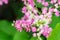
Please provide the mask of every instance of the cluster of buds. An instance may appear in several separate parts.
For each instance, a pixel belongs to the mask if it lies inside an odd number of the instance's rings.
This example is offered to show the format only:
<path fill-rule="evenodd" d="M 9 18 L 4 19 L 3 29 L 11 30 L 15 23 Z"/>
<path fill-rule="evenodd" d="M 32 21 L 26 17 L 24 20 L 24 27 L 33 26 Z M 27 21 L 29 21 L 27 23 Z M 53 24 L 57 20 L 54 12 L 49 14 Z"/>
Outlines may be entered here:
<path fill-rule="evenodd" d="M 36 0 L 37 3 L 40 3 L 44 6 L 40 9 L 42 10 L 38 10 L 38 8 L 37 8 L 35 3 L 34 0 L 22 0 L 24 3 L 24 7 L 22 9 L 22 13 L 24 13 L 24 16 L 20 19 L 15 21 L 14 24 L 14 25 L 16 28 L 17 29 L 21 32 L 23 30 L 25 30 L 27 32 L 33 32 L 33 34 L 31 34 L 35 37 L 38 36 L 38 39 L 41 35 L 41 34 L 47 38 L 52 30 L 51 26 L 50 28 L 49 25 L 52 21 L 52 18 L 53 14 L 52 16 L 53 12 L 57 17 L 60 16 L 59 11 L 58 9 L 57 11 L 58 6 L 60 5 L 60 1 L 58 0 L 52 0 L 49 2 L 48 2 L 44 0 Z M 53 7 L 49 7 L 48 8 L 49 4 L 51 4 L 55 6 L 53 9 Z M 42 12 L 41 13 L 41 11 L 42 11 Z"/>

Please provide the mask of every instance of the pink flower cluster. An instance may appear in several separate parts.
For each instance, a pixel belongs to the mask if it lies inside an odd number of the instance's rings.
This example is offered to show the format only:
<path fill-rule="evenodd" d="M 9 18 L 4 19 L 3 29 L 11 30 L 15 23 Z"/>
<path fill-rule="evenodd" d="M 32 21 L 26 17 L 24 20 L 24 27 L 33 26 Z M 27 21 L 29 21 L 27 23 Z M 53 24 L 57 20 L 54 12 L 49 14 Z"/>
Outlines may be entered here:
<path fill-rule="evenodd" d="M 45 25 L 41 30 L 43 35 L 47 37 L 48 37 L 49 33 L 52 31 L 51 27 L 50 29 L 48 25 Z"/>
<path fill-rule="evenodd" d="M 0 5 L 3 5 L 3 3 L 8 4 L 8 0 L 0 0 Z"/>
<path fill-rule="evenodd" d="M 60 16 L 60 14 L 58 13 L 60 13 L 57 9 L 60 4 L 60 0 L 51 0 L 50 3 L 51 4 L 52 4 L 56 7 L 54 8 L 51 7 L 49 8 L 51 13 L 51 10 L 53 13 L 54 11 L 56 16 Z M 44 0 L 37 0 L 38 3 L 42 3 L 43 6 L 47 7 L 48 5 L 49 7 L 49 3 Z M 45 7 L 45 10 L 44 8 L 42 12 L 46 13 L 47 11 L 46 12 L 47 9 Z"/>
<path fill-rule="evenodd" d="M 51 7 L 48 8 L 49 4 L 49 3 L 44 0 L 36 0 L 38 3 L 42 3 L 43 7 L 42 6 L 41 10 L 38 10 L 38 9 L 35 4 L 34 1 L 34 0 L 21 0 L 23 1 L 25 6 L 22 8 L 22 13 L 24 13 L 24 15 L 21 19 L 17 20 L 14 22 L 14 26 L 21 32 L 22 30 L 26 30 L 26 32 L 28 32 L 32 31 L 33 32 L 33 36 L 36 37 L 36 36 L 40 37 L 41 34 L 45 36 L 46 37 L 48 37 L 50 33 L 52 30 L 51 26 L 50 28 L 48 24 L 50 24 L 52 20 L 51 16 L 52 17 L 54 15 L 52 15 L 54 12 L 57 17 L 60 16 L 59 11 L 58 9 L 57 11 L 58 6 L 60 5 L 60 1 L 59 0 L 57 1 L 58 0 L 54 1 L 56 0 L 51 0 L 51 2 L 49 2 L 55 6 L 55 8 Z M 42 11 L 41 13 L 39 12 Z M 39 13 L 40 13 L 40 14 L 39 15 Z"/>

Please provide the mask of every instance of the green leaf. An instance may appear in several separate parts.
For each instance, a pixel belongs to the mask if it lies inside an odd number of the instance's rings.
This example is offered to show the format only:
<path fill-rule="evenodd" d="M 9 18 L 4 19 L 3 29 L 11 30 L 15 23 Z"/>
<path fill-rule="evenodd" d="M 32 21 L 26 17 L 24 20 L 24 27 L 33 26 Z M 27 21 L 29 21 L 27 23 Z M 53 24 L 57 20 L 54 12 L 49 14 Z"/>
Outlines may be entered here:
<path fill-rule="evenodd" d="M 60 5 L 57 9 L 60 11 Z"/>
<path fill-rule="evenodd" d="M 51 34 L 47 40 L 60 40 L 60 24 L 59 22 L 53 30 Z"/>
<path fill-rule="evenodd" d="M 17 32 L 14 37 L 13 40 L 28 40 L 29 37 L 28 34 L 24 31 L 20 32 Z"/>
<path fill-rule="evenodd" d="M 49 3 L 49 7 L 48 5 L 49 9 L 50 7 L 54 8 L 54 5 Z"/>
<path fill-rule="evenodd" d="M 40 3 L 36 3 L 36 5 L 38 8 L 42 8 L 44 6 Z"/>
<path fill-rule="evenodd" d="M 46 0 L 44 1 L 50 2 L 52 0 Z"/>
<path fill-rule="evenodd" d="M 12 22 L 11 22 L 4 20 L 0 20 L 0 30 L 1 30 L 9 35 L 14 35 L 16 31 L 16 29 L 12 26 Z"/>
<path fill-rule="evenodd" d="M 37 8 L 42 8 L 44 6 L 40 3 L 39 3 L 35 0 L 34 0 L 35 3 Z"/>
<path fill-rule="evenodd" d="M 41 35 L 41 39 L 43 40 L 47 40 L 47 38 L 45 36 Z"/>
<path fill-rule="evenodd" d="M 52 17 L 52 21 L 50 25 L 53 29 L 56 25 L 56 24 L 60 22 L 60 16 L 58 17 L 54 15 Z"/>
<path fill-rule="evenodd" d="M 29 40 L 37 40 L 39 38 L 35 37 L 33 37 Z"/>
<path fill-rule="evenodd" d="M 12 37 L 9 35 L 8 35 L 4 32 L 0 30 L 0 40 L 12 40 Z"/>
<path fill-rule="evenodd" d="M 42 36 L 41 35 L 40 39 L 37 38 L 39 37 L 32 37 L 30 40 L 46 40 L 46 38 Z"/>

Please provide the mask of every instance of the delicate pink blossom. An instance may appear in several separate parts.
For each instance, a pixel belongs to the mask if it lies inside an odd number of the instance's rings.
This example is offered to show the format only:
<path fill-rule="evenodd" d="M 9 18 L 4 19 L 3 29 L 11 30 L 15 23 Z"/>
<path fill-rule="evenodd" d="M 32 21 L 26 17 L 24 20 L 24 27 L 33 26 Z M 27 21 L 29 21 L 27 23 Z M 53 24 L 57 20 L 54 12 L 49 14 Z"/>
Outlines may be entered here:
<path fill-rule="evenodd" d="M 34 0 L 28 0 L 28 3 L 32 6 L 34 7 L 35 3 L 34 4 Z"/>
<path fill-rule="evenodd" d="M 32 27 L 32 32 L 36 32 L 36 27 Z"/>
<path fill-rule="evenodd" d="M 60 12 L 56 9 L 54 9 L 55 14 L 56 16 L 60 16 L 59 13 Z"/>
<path fill-rule="evenodd" d="M 21 33 L 22 29 L 21 24 L 22 21 L 20 20 L 17 20 L 16 19 L 15 26 Z"/>
<path fill-rule="evenodd" d="M 54 12 L 54 8 L 49 8 L 49 12 Z"/>
<path fill-rule="evenodd" d="M 27 9 L 25 5 L 22 9 L 22 12 L 25 13 L 27 12 Z"/>
<path fill-rule="evenodd" d="M 42 13 L 45 14 L 47 13 L 47 8 L 45 7 L 43 8 L 42 9 Z"/>
<path fill-rule="evenodd" d="M 42 5 L 47 6 L 49 5 L 48 2 L 42 2 Z"/>
<path fill-rule="evenodd" d="M 55 12 L 56 17 L 57 16 L 60 16 L 59 13 L 60 12 Z"/>

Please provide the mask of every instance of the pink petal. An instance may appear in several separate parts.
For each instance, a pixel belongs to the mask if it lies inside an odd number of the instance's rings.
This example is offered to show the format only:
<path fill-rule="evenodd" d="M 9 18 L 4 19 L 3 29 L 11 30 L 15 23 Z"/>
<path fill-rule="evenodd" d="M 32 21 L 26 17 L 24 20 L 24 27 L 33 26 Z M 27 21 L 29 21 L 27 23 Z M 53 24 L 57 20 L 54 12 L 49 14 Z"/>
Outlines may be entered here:
<path fill-rule="evenodd" d="M 36 27 L 32 27 L 32 32 L 36 32 Z"/>
<path fill-rule="evenodd" d="M 60 5 L 60 0 L 58 0 L 58 4 Z"/>
<path fill-rule="evenodd" d="M 8 4 L 8 0 L 1 0 L 6 4 Z"/>
<path fill-rule="evenodd" d="M 0 1 L 0 5 L 3 5 L 3 1 Z"/>
<path fill-rule="evenodd" d="M 57 12 L 54 14 L 57 16 L 59 16 L 59 13 Z"/>

